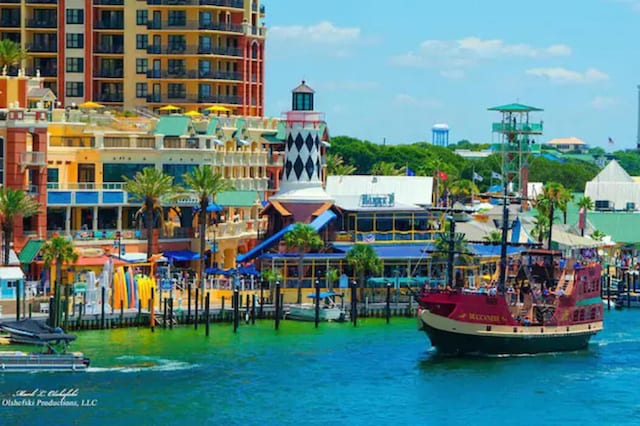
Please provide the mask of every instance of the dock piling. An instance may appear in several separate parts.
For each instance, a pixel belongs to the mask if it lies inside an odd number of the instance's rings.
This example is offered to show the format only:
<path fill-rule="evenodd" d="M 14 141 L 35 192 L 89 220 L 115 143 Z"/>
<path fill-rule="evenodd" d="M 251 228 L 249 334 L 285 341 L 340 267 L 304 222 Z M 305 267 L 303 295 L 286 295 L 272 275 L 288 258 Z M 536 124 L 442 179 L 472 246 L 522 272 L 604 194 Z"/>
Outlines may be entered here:
<path fill-rule="evenodd" d="M 150 324 L 151 332 L 155 332 L 155 304 L 154 295 L 155 289 L 153 286 L 151 289 L 151 296 L 149 306 L 148 304 L 150 315 Z"/>
<path fill-rule="evenodd" d="M 315 282 L 315 311 L 314 320 L 315 328 L 318 328 L 319 324 L 320 304 L 320 287 L 319 282 L 317 279 Z"/>
<path fill-rule="evenodd" d="M 232 304 L 233 304 L 233 329 L 234 333 L 236 333 L 238 328 L 239 322 L 239 306 L 241 302 L 240 297 L 239 291 L 239 287 L 237 285 L 234 289 Z"/>
<path fill-rule="evenodd" d="M 252 299 L 251 318 L 251 324 L 255 324 L 256 314 L 256 295 L 254 294 L 252 295 Z"/>
<path fill-rule="evenodd" d="M 211 293 L 207 292 L 205 298 L 205 334 L 208 338 L 210 331 L 210 294 Z"/>
<path fill-rule="evenodd" d="M 275 330 L 279 330 L 280 318 L 280 285 L 279 281 L 276 282 L 275 293 L 275 316 L 274 314 L 275 322 Z"/>
<path fill-rule="evenodd" d="M 386 308 L 385 312 L 386 318 L 386 323 L 389 324 L 390 322 L 390 308 L 391 288 L 391 284 L 387 282 L 386 291 Z"/>
<path fill-rule="evenodd" d="M 169 300 L 169 328 L 172 329 L 173 329 L 173 309 L 174 301 L 173 297 L 170 297 Z"/>
<path fill-rule="evenodd" d="M 101 287 L 101 297 L 102 295 L 101 302 L 101 319 L 100 328 L 103 329 L 105 328 L 105 311 L 106 291 L 106 287 L 102 286 L 104 287 Z"/>
<path fill-rule="evenodd" d="M 191 315 L 191 284 L 188 284 L 187 291 L 187 302 L 188 300 L 187 307 L 187 317 L 186 321 L 187 325 L 190 321 Z"/>
<path fill-rule="evenodd" d="M 200 288 L 196 287 L 195 292 L 195 305 L 194 324 L 194 329 L 197 330 L 198 326 L 198 307 L 199 293 L 199 289 Z"/>

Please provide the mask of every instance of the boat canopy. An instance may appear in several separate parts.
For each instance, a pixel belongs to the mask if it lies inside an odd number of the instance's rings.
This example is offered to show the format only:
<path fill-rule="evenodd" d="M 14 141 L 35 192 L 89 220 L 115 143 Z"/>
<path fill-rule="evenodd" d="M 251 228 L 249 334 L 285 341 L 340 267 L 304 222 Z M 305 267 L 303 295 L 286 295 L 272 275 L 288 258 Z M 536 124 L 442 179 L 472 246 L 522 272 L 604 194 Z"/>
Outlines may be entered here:
<path fill-rule="evenodd" d="M 320 299 L 327 298 L 327 297 L 340 296 L 340 294 L 333 292 L 321 292 L 320 295 Z M 306 296 L 309 298 L 315 298 L 315 293 L 311 293 Z"/>
<path fill-rule="evenodd" d="M 59 341 L 69 342 L 74 340 L 78 337 L 73 334 L 68 334 L 59 328 L 53 328 L 47 325 L 43 322 L 30 319 L 24 319 L 24 320 L 4 322 L 0 323 L 0 328 L 13 336 L 19 336 L 23 342 L 38 343 L 61 342 Z"/>

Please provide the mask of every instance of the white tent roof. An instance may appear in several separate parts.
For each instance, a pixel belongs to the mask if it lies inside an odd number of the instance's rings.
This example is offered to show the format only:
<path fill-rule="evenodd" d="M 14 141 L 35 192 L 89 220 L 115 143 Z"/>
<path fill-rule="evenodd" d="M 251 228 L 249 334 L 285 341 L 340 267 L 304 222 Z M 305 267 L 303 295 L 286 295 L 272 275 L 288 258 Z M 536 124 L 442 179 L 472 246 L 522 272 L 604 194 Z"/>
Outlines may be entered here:
<path fill-rule="evenodd" d="M 328 176 L 326 184 L 326 192 L 334 197 L 345 196 L 350 196 L 368 194 L 388 194 L 393 193 L 395 198 L 396 203 L 402 204 L 425 205 L 432 205 L 433 178 L 422 176 L 382 176 L 360 175 L 350 175 L 348 176 Z"/>
<path fill-rule="evenodd" d="M 0 267 L 0 280 L 20 280 L 25 278 L 25 275 L 20 267 Z"/>
<path fill-rule="evenodd" d="M 632 177 L 624 170 L 616 160 L 611 160 L 607 166 L 590 182 L 628 182 L 633 183 L 634 181 Z"/>

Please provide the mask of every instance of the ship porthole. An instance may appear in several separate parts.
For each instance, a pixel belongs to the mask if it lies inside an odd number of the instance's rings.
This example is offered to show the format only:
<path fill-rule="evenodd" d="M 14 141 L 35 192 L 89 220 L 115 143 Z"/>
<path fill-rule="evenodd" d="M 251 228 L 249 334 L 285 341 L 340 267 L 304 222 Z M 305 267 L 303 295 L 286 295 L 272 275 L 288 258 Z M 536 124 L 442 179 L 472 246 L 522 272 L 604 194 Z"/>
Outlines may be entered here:
<path fill-rule="evenodd" d="M 544 333 L 544 328 L 542 328 L 540 329 L 541 333 Z"/>
<path fill-rule="evenodd" d="M 591 330 L 591 326 L 589 323 L 588 328 L 590 330 Z"/>
<path fill-rule="evenodd" d="M 486 331 L 491 331 L 492 329 L 493 328 L 489 325 L 486 326 Z"/>
<path fill-rule="evenodd" d="M 516 333 L 517 333 L 517 327 L 513 327 L 513 332 Z"/>
<path fill-rule="evenodd" d="M 570 327 L 566 327 L 566 331 L 569 332 L 570 331 Z"/>

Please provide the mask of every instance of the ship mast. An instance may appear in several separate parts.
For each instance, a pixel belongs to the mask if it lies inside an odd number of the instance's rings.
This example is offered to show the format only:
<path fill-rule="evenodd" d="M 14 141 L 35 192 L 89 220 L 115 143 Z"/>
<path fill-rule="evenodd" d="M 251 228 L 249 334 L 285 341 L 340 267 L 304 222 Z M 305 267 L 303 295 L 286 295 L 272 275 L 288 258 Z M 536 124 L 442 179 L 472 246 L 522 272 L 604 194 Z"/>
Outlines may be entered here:
<path fill-rule="evenodd" d="M 502 215 L 501 238 L 500 268 L 499 273 L 498 292 L 504 292 L 506 288 L 506 278 L 507 256 L 507 233 L 509 228 L 508 224 L 509 220 L 509 214 L 507 192 L 507 185 L 503 181 L 503 208 Z"/>

